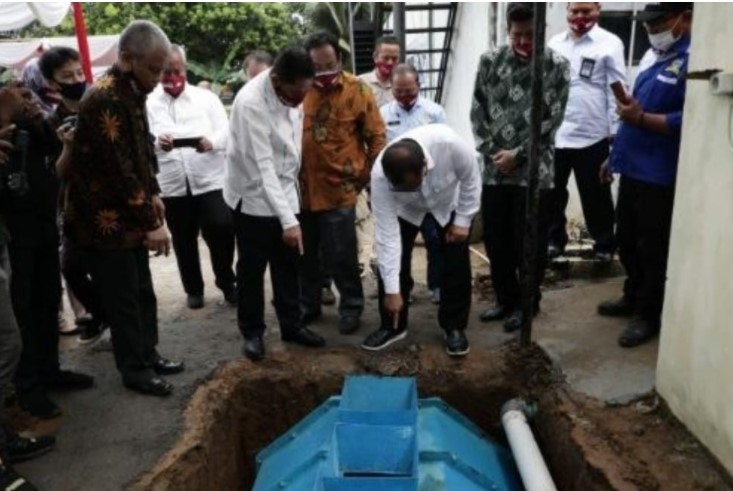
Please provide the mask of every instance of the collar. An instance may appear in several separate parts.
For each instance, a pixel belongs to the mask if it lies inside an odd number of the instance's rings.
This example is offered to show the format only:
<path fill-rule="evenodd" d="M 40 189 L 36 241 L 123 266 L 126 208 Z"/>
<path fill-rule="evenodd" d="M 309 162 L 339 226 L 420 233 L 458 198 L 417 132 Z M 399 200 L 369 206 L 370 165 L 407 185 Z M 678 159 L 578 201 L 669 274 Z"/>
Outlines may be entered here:
<path fill-rule="evenodd" d="M 375 67 L 371 73 L 373 77 L 373 83 L 384 89 L 391 89 L 392 87 L 391 78 L 387 80 L 386 84 L 382 82 L 379 78 L 376 67 Z"/>
<path fill-rule="evenodd" d="M 393 100 L 391 104 L 394 104 L 398 111 L 405 113 L 412 114 L 418 108 L 422 108 L 424 104 L 424 100 L 423 96 L 419 94 L 417 99 L 410 111 L 405 110 L 399 103 L 397 100 Z"/>
<path fill-rule="evenodd" d="M 597 21 L 594 26 L 586 33 L 582 36 L 576 39 L 572 36 L 572 32 L 569 28 L 565 33 L 566 40 L 572 41 L 577 43 L 583 41 L 587 39 L 591 41 L 596 41 L 601 28 L 600 27 Z"/>
<path fill-rule="evenodd" d="M 664 52 L 658 52 L 655 50 L 653 50 L 657 57 L 657 62 L 664 61 L 668 61 L 677 57 L 680 55 L 685 55 L 689 53 L 691 42 L 691 36 L 688 34 L 681 37 L 668 51 Z"/>

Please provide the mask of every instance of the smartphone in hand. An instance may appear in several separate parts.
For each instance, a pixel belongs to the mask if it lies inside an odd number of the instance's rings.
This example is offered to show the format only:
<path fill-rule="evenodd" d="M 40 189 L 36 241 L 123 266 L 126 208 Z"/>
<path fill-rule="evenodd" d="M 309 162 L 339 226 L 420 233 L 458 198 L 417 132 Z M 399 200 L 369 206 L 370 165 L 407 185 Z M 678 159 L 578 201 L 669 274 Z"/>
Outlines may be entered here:
<path fill-rule="evenodd" d="M 188 138 L 177 138 L 172 140 L 173 148 L 181 148 L 185 147 L 196 148 L 203 137 L 192 137 Z"/>
<path fill-rule="evenodd" d="M 628 102 L 628 95 L 624 86 L 622 82 L 618 81 L 611 84 L 609 84 L 617 101 L 624 103 Z"/>

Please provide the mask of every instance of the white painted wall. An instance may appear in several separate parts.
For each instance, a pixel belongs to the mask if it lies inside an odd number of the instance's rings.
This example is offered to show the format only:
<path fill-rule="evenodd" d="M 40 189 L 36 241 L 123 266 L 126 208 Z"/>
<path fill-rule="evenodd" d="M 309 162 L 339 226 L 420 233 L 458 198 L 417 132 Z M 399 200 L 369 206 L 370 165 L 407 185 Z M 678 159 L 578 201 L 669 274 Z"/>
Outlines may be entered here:
<path fill-rule="evenodd" d="M 472 131 L 470 121 L 470 113 L 475 79 L 480 56 L 490 48 L 490 41 L 493 30 L 490 24 L 490 2 L 466 2 L 459 5 L 452 43 L 452 50 L 448 65 L 444 88 L 443 105 L 446 111 L 449 123 L 455 130 L 469 142 L 473 142 Z"/>
<path fill-rule="evenodd" d="M 707 82 L 692 81 L 688 83 L 669 268 L 657 377 L 658 390 L 676 415 L 718 458 L 733 474 L 733 311 L 733 155 L 731 119 L 733 115 L 733 98 L 710 95 Z M 733 41 L 733 3 L 699 3 L 695 5 L 691 70 L 720 68 L 733 73 L 733 58 L 729 55 Z"/>

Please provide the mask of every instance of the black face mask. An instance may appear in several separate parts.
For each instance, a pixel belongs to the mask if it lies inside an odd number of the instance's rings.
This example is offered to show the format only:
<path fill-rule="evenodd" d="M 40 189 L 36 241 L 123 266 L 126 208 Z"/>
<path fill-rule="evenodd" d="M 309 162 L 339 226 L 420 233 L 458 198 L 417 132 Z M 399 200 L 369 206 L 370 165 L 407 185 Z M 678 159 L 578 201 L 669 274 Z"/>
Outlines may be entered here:
<path fill-rule="evenodd" d="M 63 98 L 72 101 L 80 101 L 87 89 L 87 85 L 86 82 L 79 82 L 71 84 L 56 82 L 60 88 L 59 92 Z"/>

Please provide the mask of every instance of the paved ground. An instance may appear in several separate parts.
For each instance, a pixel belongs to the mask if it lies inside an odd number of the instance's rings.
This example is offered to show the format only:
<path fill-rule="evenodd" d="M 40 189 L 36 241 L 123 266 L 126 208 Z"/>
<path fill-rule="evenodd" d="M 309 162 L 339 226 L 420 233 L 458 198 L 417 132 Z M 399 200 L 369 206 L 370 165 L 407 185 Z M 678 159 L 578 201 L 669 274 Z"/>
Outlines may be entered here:
<path fill-rule="evenodd" d="M 51 424 L 37 426 L 34 430 L 42 432 L 58 431 L 58 447 L 51 454 L 18 467 L 44 491 L 91 491 L 120 489 L 152 465 L 175 441 L 182 422 L 182 410 L 198 384 L 208 376 L 217 365 L 240 357 L 241 342 L 232 308 L 220 304 L 220 294 L 212 289 L 207 293 L 207 307 L 197 312 L 186 310 L 173 258 L 155 258 L 152 264 L 160 304 L 161 334 L 160 352 L 166 356 L 185 360 L 188 368 L 184 374 L 171 378 L 177 388 L 174 397 L 163 400 L 138 395 L 124 390 L 114 366 L 109 340 L 105 338 L 92 347 L 81 347 L 73 340 L 64 340 L 64 360 L 67 367 L 88 372 L 96 376 L 96 387 L 87 392 L 55 396 L 65 415 Z M 620 322 L 598 318 L 593 313 L 596 302 L 618 294 L 619 282 L 580 285 L 548 292 L 537 324 L 536 339 L 560 365 L 575 387 L 595 397 L 611 401 L 622 401 L 652 389 L 656 349 L 653 345 L 629 352 L 616 347 L 615 339 L 622 326 Z M 418 288 L 416 303 L 411 313 L 412 330 L 407 342 L 424 344 L 442 342 L 435 320 L 435 307 L 428 302 L 424 286 Z M 357 345 L 368 331 L 376 326 L 376 300 L 369 299 L 364 319 L 365 324 L 358 336 L 342 337 L 335 332 L 336 310 L 329 307 L 323 321 L 314 327 L 333 345 Z M 469 337 L 475 345 L 496 346 L 513 338 L 501 332 L 500 325 L 482 325 L 477 320 L 478 313 L 486 304 L 474 303 Z M 424 256 L 420 250 L 415 259 L 417 281 L 424 281 Z M 285 350 L 271 331 L 266 342 L 270 350 Z M 486 265 L 475 256 L 474 273 L 486 273 Z M 365 290 L 373 292 L 374 284 L 369 280 Z M 213 285 L 207 265 L 205 267 L 209 285 Z M 272 312 L 268 305 L 268 316 L 272 322 Z"/>

